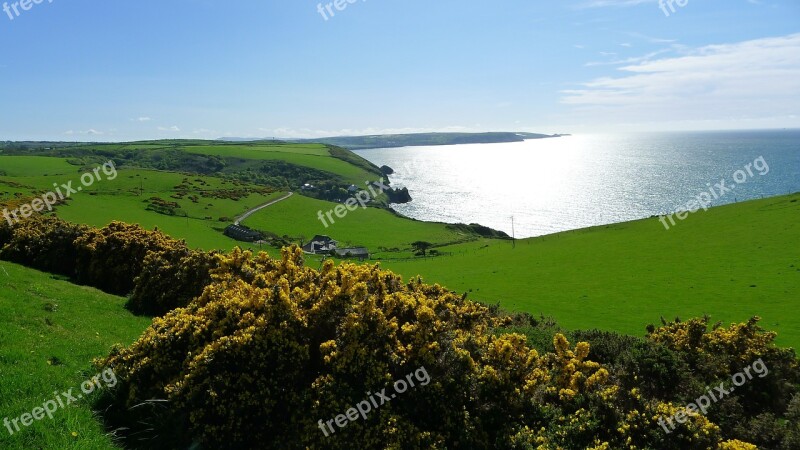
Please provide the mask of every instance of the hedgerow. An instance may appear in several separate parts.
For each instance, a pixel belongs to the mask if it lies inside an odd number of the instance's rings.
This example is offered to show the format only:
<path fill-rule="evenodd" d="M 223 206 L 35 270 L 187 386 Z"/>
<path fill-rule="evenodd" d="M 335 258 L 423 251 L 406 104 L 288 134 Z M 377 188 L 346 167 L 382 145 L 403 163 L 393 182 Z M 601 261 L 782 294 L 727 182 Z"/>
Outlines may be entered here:
<path fill-rule="evenodd" d="M 137 226 L 115 221 L 100 229 L 68 223 L 54 216 L 34 215 L 10 226 L 7 221 L 0 222 L 0 258 L 42 270 L 67 276 L 78 282 L 118 295 L 131 295 L 128 304 L 129 309 L 138 314 L 161 315 L 177 307 L 184 306 L 202 293 L 204 287 L 210 283 L 210 270 L 215 262 L 213 254 L 189 249 L 184 242 L 173 239 L 157 230 L 149 231 Z"/>
<path fill-rule="evenodd" d="M 5 223 L 0 226 L 0 258 L 40 270 L 72 277 L 77 269 L 77 250 L 74 244 L 75 240 L 89 231 L 89 227 L 68 223 L 54 217 L 37 216 L 32 220 L 23 220 L 11 227 Z"/>

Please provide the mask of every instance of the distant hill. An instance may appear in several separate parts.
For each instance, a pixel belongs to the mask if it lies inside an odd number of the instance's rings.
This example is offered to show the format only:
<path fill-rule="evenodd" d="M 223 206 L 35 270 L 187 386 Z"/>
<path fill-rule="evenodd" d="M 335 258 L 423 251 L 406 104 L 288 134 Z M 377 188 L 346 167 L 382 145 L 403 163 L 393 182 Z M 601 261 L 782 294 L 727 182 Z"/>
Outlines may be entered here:
<path fill-rule="evenodd" d="M 350 136 L 292 140 L 282 139 L 282 141 L 297 143 L 321 143 L 338 146 L 352 150 L 376 148 L 384 148 L 414 146 L 427 146 L 494 143 L 520 142 L 529 139 L 538 139 L 559 137 L 564 135 L 551 135 L 521 132 L 488 132 L 486 133 L 427 133 L 357 136 Z M 221 140 L 238 142 L 256 140 L 245 138 L 225 138 Z"/>

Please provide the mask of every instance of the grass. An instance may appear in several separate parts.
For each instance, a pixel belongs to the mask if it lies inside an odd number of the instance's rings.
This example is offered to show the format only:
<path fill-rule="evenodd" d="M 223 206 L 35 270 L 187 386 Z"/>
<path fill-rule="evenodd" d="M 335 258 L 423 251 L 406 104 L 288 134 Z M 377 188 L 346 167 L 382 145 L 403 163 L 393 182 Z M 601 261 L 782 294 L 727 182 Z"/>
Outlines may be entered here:
<path fill-rule="evenodd" d="M 206 146 L 186 147 L 184 151 L 197 154 L 226 156 L 252 160 L 278 160 L 339 175 L 347 182 L 361 186 L 368 181 L 373 181 L 377 178 L 375 174 L 342 160 L 331 157 L 326 147 L 319 145 L 303 145 L 297 144 L 285 145 L 253 144 L 254 145 L 220 146 Z"/>
<path fill-rule="evenodd" d="M 123 308 L 126 299 L 105 294 L 92 288 L 77 286 L 54 278 L 47 274 L 6 262 L 0 262 L 0 341 L 0 418 L 16 418 L 54 398 L 54 391 L 63 392 L 74 388 L 73 395 L 80 393 L 80 384 L 96 374 L 90 363 L 93 358 L 106 356 L 114 343 L 131 344 L 150 323 L 150 319 L 133 316 Z M 52 419 L 45 417 L 11 436 L 5 426 L 0 427 L 0 449 L 56 448 L 63 449 L 101 449 L 116 448 L 91 409 L 92 398 L 83 398 L 55 412 Z"/>
<path fill-rule="evenodd" d="M 283 194 L 279 192 L 268 194 L 252 194 L 239 200 L 212 198 L 214 192 L 254 187 L 246 185 L 237 185 L 216 177 L 194 176 L 168 172 L 135 169 L 125 170 L 120 169 L 116 178 L 110 180 L 101 172 L 102 179 L 72 195 L 68 203 L 57 208 L 57 214 L 65 220 L 97 227 L 102 227 L 115 220 L 139 224 L 148 229 L 157 228 L 177 238 L 186 240 L 187 244 L 195 248 L 229 250 L 238 245 L 247 248 L 257 248 L 223 236 L 222 230 L 230 222 L 218 220 L 225 217 L 232 219 L 248 210 L 277 198 Z M 31 168 L 26 176 L 0 177 L 0 183 L 3 179 L 31 187 L 27 189 L 4 185 L 0 191 L 25 192 L 32 195 L 36 191 L 52 190 L 53 183 L 64 184 L 71 180 L 74 188 L 80 186 L 80 177 L 76 167 L 63 162 L 70 171 L 63 174 L 40 175 L 36 176 L 30 175 Z M 170 216 L 147 210 L 150 197 L 158 197 L 164 200 L 177 203 L 185 216 Z M 25 164 L 40 164 L 29 157 L 2 157 L 2 162 L 20 172 L 25 172 Z M 175 188 L 187 179 L 191 186 L 191 194 L 198 194 L 199 200 L 194 202 L 187 197 L 180 199 L 171 197 L 179 190 Z M 40 158 L 46 160 L 62 161 L 56 158 Z"/>
<path fill-rule="evenodd" d="M 384 266 L 408 277 L 420 274 L 427 282 L 437 282 L 460 292 L 470 292 L 469 298 L 502 305 L 506 309 L 552 315 L 566 329 L 597 328 L 642 336 L 647 323 L 658 323 L 661 316 L 669 320 L 676 317 L 687 318 L 709 314 L 713 319 L 725 322 L 744 321 L 757 314 L 763 318 L 761 325 L 779 333 L 778 344 L 800 348 L 800 255 L 797 244 L 800 240 L 800 194 L 718 207 L 694 214 L 667 231 L 656 218 L 567 232 L 517 242 L 515 249 L 510 242 L 482 241 L 453 246 L 454 256 L 403 261 L 385 261 Z"/>
<path fill-rule="evenodd" d="M 399 257 L 410 257 L 410 243 L 421 240 L 437 243 L 447 243 L 471 238 L 458 232 L 447 229 L 444 224 L 423 222 L 399 217 L 386 210 L 375 208 L 360 208 L 349 212 L 342 219 L 331 213 L 335 222 L 331 223 L 325 218 L 329 226 L 325 227 L 318 217 L 319 210 L 325 214 L 338 204 L 295 195 L 288 199 L 256 213 L 243 223 L 249 227 L 273 232 L 279 235 L 288 235 L 294 237 L 303 236 L 309 239 L 318 234 L 328 235 L 340 242 L 339 246 L 364 246 L 370 249 L 376 257 L 394 258 Z M 377 247 L 398 248 L 402 251 L 395 253 L 376 253 Z"/>
<path fill-rule="evenodd" d="M 658 323 L 660 318 L 688 317 L 706 314 L 725 322 L 742 321 L 756 314 L 765 318 L 761 325 L 779 332 L 778 343 L 800 347 L 800 315 L 796 308 L 800 292 L 800 259 L 796 250 L 800 235 L 796 225 L 800 207 L 797 195 L 729 205 L 694 214 L 668 231 L 655 219 L 591 228 L 518 241 L 514 249 L 509 241 L 478 239 L 458 233 L 441 224 L 420 222 L 395 216 L 387 211 L 374 208 L 353 210 L 326 228 L 318 219 L 318 211 L 327 212 L 337 205 L 297 195 L 259 212 L 245 221 L 247 226 L 295 238 L 326 234 L 340 241 L 340 246 L 365 246 L 389 268 L 407 277 L 418 276 L 468 294 L 473 299 L 500 304 L 507 309 L 554 316 L 566 329 L 599 328 L 642 336 L 647 323 Z M 253 195 L 239 201 L 202 198 L 196 203 L 170 198 L 186 175 L 144 170 L 121 170 L 116 180 L 99 182 L 57 211 L 64 219 L 100 227 L 115 219 L 160 229 L 196 248 L 227 250 L 241 244 L 222 235 L 218 216 L 234 217 L 281 194 Z M 240 152 L 249 158 L 309 158 L 332 170 L 340 170 L 343 163 L 351 174 L 363 170 L 336 158 L 322 155 L 323 146 L 286 146 L 268 144 L 192 146 L 192 151 L 209 153 Z M 4 171 L 18 175 L 0 179 L 46 189 L 54 183 L 78 178 L 55 173 L 76 173 L 62 158 L 49 162 L 27 157 L 2 157 Z M 178 203 L 189 217 L 165 216 L 148 210 L 143 200 L 154 195 Z M 419 240 L 444 245 L 437 249 L 452 256 L 411 259 L 410 243 Z M 193 192 L 228 188 L 232 185 L 218 178 L 190 176 Z M 378 247 L 399 248 L 399 252 L 380 252 Z M 146 194 L 137 196 L 142 187 Z"/>
<path fill-rule="evenodd" d="M 326 228 L 319 220 L 317 211 L 327 212 L 337 205 L 297 195 L 252 215 L 244 224 L 259 229 L 293 237 L 327 234 L 340 241 L 340 245 L 368 247 L 382 265 L 408 278 L 420 275 L 429 283 L 438 283 L 486 303 L 499 303 L 506 309 L 553 316 L 564 329 L 597 328 L 641 336 L 647 324 L 676 317 L 687 318 L 707 314 L 724 323 L 744 321 L 755 315 L 763 317 L 762 327 L 779 332 L 778 344 L 800 348 L 800 255 L 797 244 L 800 240 L 800 194 L 729 205 L 694 214 L 667 231 L 656 218 L 567 232 L 515 242 L 474 238 L 437 224 L 404 219 L 378 208 L 356 209 Z M 125 299 L 74 285 L 42 273 L 0 261 L 0 401 L 0 417 L 15 418 L 53 398 L 53 391 L 67 391 L 95 374 L 89 361 L 107 354 L 113 343 L 131 344 L 150 323 L 149 319 L 131 316 L 123 307 Z M 148 170 L 125 169 L 113 180 L 102 180 L 76 195 L 56 213 L 66 220 L 100 227 L 116 219 L 159 229 L 198 248 L 228 250 L 241 243 L 223 236 L 221 216 L 233 217 L 284 194 L 251 194 L 239 200 L 211 198 L 212 193 L 245 187 L 217 178 Z M 0 427 L 0 449 L 42 448 L 91 449 L 116 448 L 91 411 L 91 400 L 84 399 L 12 436 Z M 78 169 L 62 158 L 20 157 L 1 157 L 0 197 L 51 189 L 53 183 L 79 182 Z M 323 154 L 324 146 L 193 146 L 192 151 L 220 154 L 226 152 L 253 159 L 282 159 L 350 177 L 361 185 L 366 170 Z M 165 215 L 147 210 L 147 199 L 154 196 L 176 202 L 186 217 Z M 450 256 L 411 258 L 410 243 L 421 239 L 433 243 Z M 198 200 L 172 198 L 185 179 Z M 378 247 L 399 248 L 399 252 L 376 252 Z"/>
<path fill-rule="evenodd" d="M 77 173 L 78 168 L 70 164 L 64 158 L 57 158 L 37 156 L 17 156 L 13 157 L 3 157 L 1 169 L 6 176 L 11 177 L 40 176 L 45 174 L 54 175 L 60 175 L 73 174 Z"/>
<path fill-rule="evenodd" d="M 236 151 L 240 150 L 244 150 L 260 152 L 264 154 L 270 153 L 301 154 L 321 156 L 329 156 L 328 148 L 324 145 L 320 144 L 287 144 L 263 143 L 229 145 L 217 146 L 213 145 L 191 146 L 186 147 L 186 151 L 193 153 L 228 155 L 236 156 Z"/>

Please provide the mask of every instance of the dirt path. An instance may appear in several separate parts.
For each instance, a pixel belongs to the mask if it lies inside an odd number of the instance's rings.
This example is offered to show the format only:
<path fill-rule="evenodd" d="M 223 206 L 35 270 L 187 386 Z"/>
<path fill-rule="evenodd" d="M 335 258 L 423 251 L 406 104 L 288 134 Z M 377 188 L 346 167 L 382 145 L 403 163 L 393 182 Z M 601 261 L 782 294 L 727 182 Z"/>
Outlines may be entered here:
<path fill-rule="evenodd" d="M 286 195 L 280 198 L 259 206 L 248 211 L 243 214 L 235 219 L 234 224 L 238 225 L 249 217 L 253 214 L 263 209 L 273 205 L 282 201 L 292 196 L 294 192 L 288 192 Z"/>

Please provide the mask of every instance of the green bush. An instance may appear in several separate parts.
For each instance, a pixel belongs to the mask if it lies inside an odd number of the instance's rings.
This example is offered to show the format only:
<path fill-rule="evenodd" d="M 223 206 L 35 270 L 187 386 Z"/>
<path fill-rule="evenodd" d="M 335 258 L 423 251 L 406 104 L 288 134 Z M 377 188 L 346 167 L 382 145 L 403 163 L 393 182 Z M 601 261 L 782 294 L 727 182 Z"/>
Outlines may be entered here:
<path fill-rule="evenodd" d="M 661 344 L 637 337 L 621 335 L 617 333 L 597 330 L 575 331 L 569 334 L 574 340 L 588 342 L 591 347 L 590 358 L 612 368 L 615 375 L 619 377 L 622 385 L 629 389 L 638 388 L 646 397 L 665 401 L 673 400 L 694 401 L 687 395 L 691 386 L 696 386 L 703 381 L 694 380 L 689 366 L 678 353 Z"/>
<path fill-rule="evenodd" d="M 717 386 L 721 381 L 730 386 L 731 377 L 758 360 L 762 361 L 768 372 L 765 377 L 755 376 L 710 409 L 708 415 L 721 429 L 724 436 L 731 438 L 744 437 L 765 448 L 771 448 L 775 433 L 765 432 L 742 434 L 744 430 L 762 429 L 773 417 L 777 418 L 776 424 L 782 422 L 789 412 L 789 403 L 797 396 L 800 379 L 797 356 L 793 349 L 779 348 L 773 344 L 777 333 L 766 331 L 757 325 L 761 318 L 755 317 L 744 323 L 733 324 L 726 328 L 719 325 L 709 326 L 709 317 L 704 317 L 683 322 L 677 321 L 650 332 L 647 339 L 664 345 L 680 354 L 687 363 L 695 381 L 687 396 L 692 399 L 704 394 L 707 386 Z"/>
<path fill-rule="evenodd" d="M 76 271 L 76 257 L 77 253 L 74 241 L 89 231 L 88 227 L 72 224 L 51 216 L 42 216 L 37 214 L 21 221 L 12 227 L 0 226 L 0 241 L 5 241 L 5 245 L 0 246 L 0 258 L 40 270 L 67 276 L 74 276 Z"/>
<path fill-rule="evenodd" d="M 134 281 L 141 273 L 144 267 L 144 260 L 148 253 L 186 247 L 184 242 L 175 240 L 158 231 L 148 231 L 137 225 L 131 225 L 120 222 L 113 222 L 101 229 L 91 229 L 76 240 L 77 256 L 77 282 L 96 287 L 106 292 L 118 295 L 127 295 L 132 291 L 135 285 Z"/>
<path fill-rule="evenodd" d="M 194 251 L 184 247 L 170 249 L 147 253 L 142 264 L 142 271 L 136 279 L 133 291 L 127 305 L 128 309 L 135 313 L 156 316 L 162 315 L 175 308 L 187 306 L 190 301 L 201 294 L 204 287 L 212 282 L 210 272 L 215 265 L 216 260 L 213 253 Z"/>

